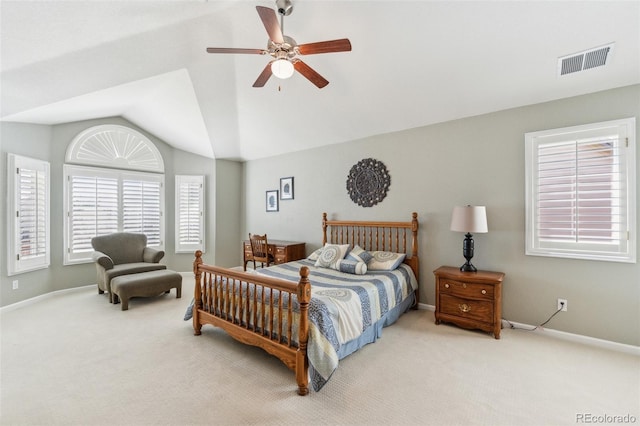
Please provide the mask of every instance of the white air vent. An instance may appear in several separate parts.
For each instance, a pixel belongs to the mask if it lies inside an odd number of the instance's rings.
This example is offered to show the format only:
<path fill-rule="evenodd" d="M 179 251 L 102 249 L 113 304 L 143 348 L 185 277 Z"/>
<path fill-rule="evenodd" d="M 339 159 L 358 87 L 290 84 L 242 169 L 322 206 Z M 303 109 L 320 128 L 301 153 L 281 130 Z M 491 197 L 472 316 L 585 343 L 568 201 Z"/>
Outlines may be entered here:
<path fill-rule="evenodd" d="M 558 58 L 558 75 L 560 76 L 597 67 L 605 65 L 612 52 L 614 47 L 614 43 L 563 57 Z"/>

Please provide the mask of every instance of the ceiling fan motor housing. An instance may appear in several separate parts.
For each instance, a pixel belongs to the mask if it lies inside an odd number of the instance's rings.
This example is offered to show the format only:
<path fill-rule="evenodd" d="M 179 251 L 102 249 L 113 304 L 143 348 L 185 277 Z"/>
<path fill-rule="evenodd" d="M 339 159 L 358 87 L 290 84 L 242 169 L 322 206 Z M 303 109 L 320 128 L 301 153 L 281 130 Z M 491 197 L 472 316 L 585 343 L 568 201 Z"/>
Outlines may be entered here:
<path fill-rule="evenodd" d="M 291 14 L 293 7 L 293 6 L 290 0 L 276 0 L 276 2 L 277 10 L 280 15 L 287 16 Z"/>
<path fill-rule="evenodd" d="M 267 50 L 270 55 L 275 58 L 287 58 L 291 59 L 298 54 L 297 49 L 297 44 L 294 39 L 288 36 L 283 35 L 284 43 L 280 44 L 277 44 L 270 40 L 268 41 Z"/>

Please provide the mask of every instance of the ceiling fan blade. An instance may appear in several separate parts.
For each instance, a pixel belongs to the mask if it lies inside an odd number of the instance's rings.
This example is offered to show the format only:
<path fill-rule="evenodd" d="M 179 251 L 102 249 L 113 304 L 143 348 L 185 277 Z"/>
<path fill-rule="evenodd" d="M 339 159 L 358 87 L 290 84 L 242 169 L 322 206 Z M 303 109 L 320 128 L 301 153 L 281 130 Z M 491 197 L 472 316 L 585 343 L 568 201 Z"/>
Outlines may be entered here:
<path fill-rule="evenodd" d="M 345 39 L 340 39 L 327 41 L 304 44 L 298 46 L 299 54 L 303 55 L 316 54 L 338 52 L 351 51 L 352 49 L 349 39 L 343 38 Z"/>
<path fill-rule="evenodd" d="M 330 83 L 319 74 L 305 63 L 297 58 L 292 61 L 296 71 L 300 73 L 315 85 L 319 88 L 323 88 Z"/>
<path fill-rule="evenodd" d="M 279 24 L 274 10 L 270 8 L 260 6 L 256 6 L 257 11 L 270 38 L 274 43 L 279 44 L 284 43 L 284 39 L 281 28 Z"/>
<path fill-rule="evenodd" d="M 264 87 L 264 86 L 271 76 L 272 74 L 271 65 L 273 61 L 270 61 L 263 70 L 255 82 L 254 81 L 253 87 Z"/>
<path fill-rule="evenodd" d="M 214 48 L 210 47 L 205 50 L 209 53 L 214 53 L 237 54 L 235 53 L 244 54 L 264 54 L 268 53 L 266 50 L 262 49 L 235 48 Z"/>

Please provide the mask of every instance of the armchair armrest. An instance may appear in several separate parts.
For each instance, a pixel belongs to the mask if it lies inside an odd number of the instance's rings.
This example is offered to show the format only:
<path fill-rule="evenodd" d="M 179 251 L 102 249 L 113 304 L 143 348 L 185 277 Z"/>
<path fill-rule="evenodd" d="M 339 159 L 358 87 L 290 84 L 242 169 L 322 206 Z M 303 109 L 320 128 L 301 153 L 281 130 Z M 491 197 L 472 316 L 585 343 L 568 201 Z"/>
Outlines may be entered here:
<path fill-rule="evenodd" d="M 143 253 L 143 261 L 149 263 L 159 263 L 162 258 L 164 257 L 165 253 L 164 251 L 148 247 L 145 247 Z"/>
<path fill-rule="evenodd" d="M 109 270 L 113 268 L 114 267 L 114 263 L 112 259 L 107 255 L 103 253 L 98 251 L 94 251 L 92 255 L 92 260 L 96 263 L 103 267 L 105 270 Z"/>

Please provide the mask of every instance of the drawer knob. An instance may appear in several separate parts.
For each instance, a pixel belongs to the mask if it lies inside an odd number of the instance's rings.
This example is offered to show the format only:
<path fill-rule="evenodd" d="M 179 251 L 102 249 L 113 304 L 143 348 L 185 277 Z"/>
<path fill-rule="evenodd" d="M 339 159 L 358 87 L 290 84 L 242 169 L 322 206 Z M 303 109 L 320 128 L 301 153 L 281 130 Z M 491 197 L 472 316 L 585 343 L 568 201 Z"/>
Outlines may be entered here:
<path fill-rule="evenodd" d="M 487 293 L 485 289 L 484 289 L 480 292 L 484 295 L 486 295 L 486 293 Z"/>
<path fill-rule="evenodd" d="M 462 287 L 466 289 L 467 287 L 466 283 L 464 283 L 463 282 Z"/>
<path fill-rule="evenodd" d="M 470 306 L 465 303 L 463 304 L 459 304 L 459 306 L 458 306 L 461 312 L 465 313 L 470 312 L 471 308 Z"/>
<path fill-rule="evenodd" d="M 445 288 L 449 288 L 450 287 L 449 284 L 445 284 L 444 286 Z"/>

